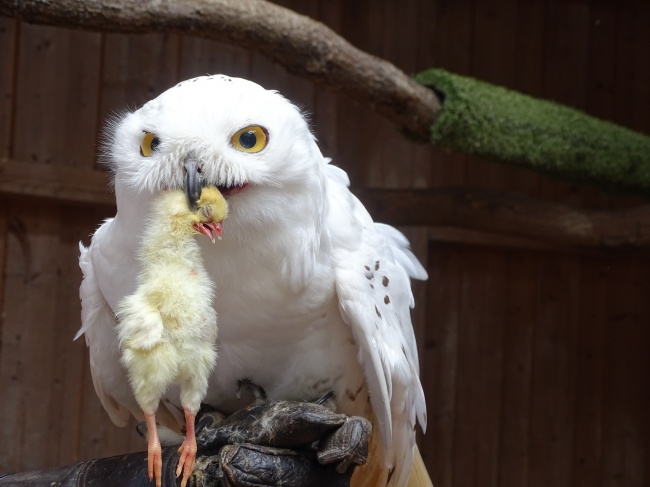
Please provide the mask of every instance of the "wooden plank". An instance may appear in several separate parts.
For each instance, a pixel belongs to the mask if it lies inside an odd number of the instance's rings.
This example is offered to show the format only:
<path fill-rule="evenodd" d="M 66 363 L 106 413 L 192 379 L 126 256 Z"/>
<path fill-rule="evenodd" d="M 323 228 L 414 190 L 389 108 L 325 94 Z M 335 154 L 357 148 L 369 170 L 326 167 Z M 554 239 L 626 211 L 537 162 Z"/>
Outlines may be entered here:
<path fill-rule="evenodd" d="M 650 135 L 650 121 L 644 111 L 644 107 L 650 106 L 650 91 L 647 87 L 650 83 L 650 70 L 644 50 L 650 43 L 650 35 L 647 26 L 650 21 L 650 4 L 644 0 L 631 0 L 626 3 L 626 8 L 620 8 L 618 13 L 619 21 L 617 38 L 612 40 L 616 57 L 616 69 L 612 70 L 616 79 L 616 103 L 613 118 L 628 127 Z"/>
<path fill-rule="evenodd" d="M 604 337 L 607 312 L 607 305 L 610 283 L 610 270 L 613 258 L 592 258 L 581 258 L 579 315 L 577 323 L 577 336 L 574 351 L 577 358 L 576 371 L 575 408 L 573 424 L 574 444 L 571 486 L 576 487 L 590 487 L 601 483 L 600 475 L 602 467 L 603 440 L 602 435 L 603 409 L 603 381 L 605 350 L 607 346 Z"/>
<path fill-rule="evenodd" d="M 87 460 L 145 450 L 146 446 L 137 435 L 135 429 L 135 420 L 132 419 L 126 427 L 120 429 L 112 423 L 95 394 L 90 373 L 87 353 L 83 365 L 83 382 L 85 386 L 82 390 L 80 401 L 80 408 L 83 413 L 79 419 L 80 426 L 79 435 L 80 452 L 79 456 L 81 460 Z"/>
<path fill-rule="evenodd" d="M 461 319 L 459 359 L 460 363 L 457 387 L 457 412 L 459 420 L 456 424 L 456 436 L 454 448 L 454 485 L 461 486 L 479 485 L 489 487 L 496 487 L 498 480 L 498 456 L 500 439 L 501 401 L 503 386 L 503 339 L 505 315 L 505 295 L 501 291 L 505 284 L 505 253 L 498 251 L 476 248 L 465 250 L 461 295 Z"/>
<path fill-rule="evenodd" d="M 517 90 L 535 96 L 541 96 L 543 89 L 544 55 L 544 2 L 534 2 L 518 1 L 516 7 L 516 16 L 513 24 L 508 27 L 514 34 L 514 70 L 509 74 L 508 85 Z M 540 174 L 512 166 L 505 176 L 506 187 L 514 188 L 527 194 L 534 195 L 539 194 L 540 180 Z"/>
<path fill-rule="evenodd" d="M 473 3 L 473 23 L 471 54 L 471 75 L 478 78 L 500 85 L 511 86 L 511 80 L 514 72 L 513 65 L 515 61 L 515 35 L 514 24 L 516 13 L 516 0 L 488 0 Z M 466 179 L 466 183 L 471 186 L 498 188 L 503 186 L 503 182 L 509 168 L 494 162 L 477 159 L 468 157 Z"/>
<path fill-rule="evenodd" d="M 588 88 L 586 101 L 591 115 L 618 123 L 624 123 L 624 120 L 617 120 L 615 110 L 617 102 L 616 92 L 618 55 L 616 42 L 619 38 L 619 14 L 620 8 L 616 8 L 614 4 L 605 0 L 592 0 L 590 13 L 589 58 L 588 73 L 590 82 Z"/>
<path fill-rule="evenodd" d="M 8 230 L 8 206 L 5 202 L 0 205 L 0 263 L 2 270 L 0 277 L 0 372 L 0 381 L 3 385 L 7 383 L 7 378 L 9 383 L 13 383 L 12 375 L 4 365 L 12 363 L 11 358 L 7 359 L 7 355 L 11 356 L 11 350 L 9 349 L 11 341 L 10 335 L 12 330 L 8 330 L 6 324 L 5 300 L 6 282 L 7 250 L 9 233 Z M 8 471 L 9 467 L 9 459 L 0 454 L 0 471 Z M 5 393 L 0 401 L 0 408 L 5 411 Z M 4 430 L 0 429 L 0 434 L 5 434 Z M 0 453 L 4 450 L 0 447 Z"/>
<path fill-rule="evenodd" d="M 110 115 L 136 109 L 178 82 L 180 46 L 179 36 L 170 34 L 126 35 L 122 34 L 105 34 L 102 55 L 103 60 L 102 69 L 101 91 L 99 95 L 99 119 L 103 123 Z"/>
<path fill-rule="evenodd" d="M 341 97 L 338 101 L 337 137 L 339 150 L 337 164 L 347 171 L 353 185 L 369 186 L 371 182 L 380 185 L 381 177 L 376 167 L 372 165 L 382 158 L 376 148 L 375 128 L 380 118 L 367 107 L 363 106 L 348 98 Z M 376 3 L 369 0 L 362 0 L 354 2 L 341 2 L 341 18 L 340 33 L 349 42 L 356 47 L 373 55 L 379 55 L 382 47 L 381 33 L 383 28 L 383 11 Z"/>
<path fill-rule="evenodd" d="M 502 385 L 501 392 L 496 386 L 486 398 L 474 398 L 481 406 L 475 414 L 481 425 L 484 421 L 492 424 L 492 429 L 483 429 L 489 446 L 482 459 L 482 473 L 466 474 L 460 485 L 526 485 L 528 472 L 528 445 L 529 424 L 527 415 L 521 413 L 530 402 L 531 342 L 534 294 L 537 268 L 537 255 L 526 257 L 519 253 L 506 257 L 502 253 L 484 251 L 479 265 L 496 274 L 484 289 L 471 291 L 477 295 L 473 299 L 502 300 L 501 305 L 486 312 L 494 315 L 490 317 L 477 316 L 468 318 L 469 322 L 494 327 L 494 336 L 480 342 L 483 347 L 502 351 L 502 370 L 496 371 L 496 364 L 492 364 L 492 380 Z M 520 1 L 512 0 L 505 2 L 487 0 L 473 3 L 473 22 L 471 52 L 471 72 L 472 76 L 512 88 L 516 87 L 519 66 L 539 62 L 530 57 L 523 59 L 518 58 L 519 16 Z M 537 176 L 531 176 L 528 172 L 490 162 L 468 158 L 466 164 L 466 184 L 480 187 L 515 188 L 519 191 L 535 191 L 537 187 Z M 483 401 L 494 403 L 491 408 L 481 412 Z M 464 279 L 474 280 L 472 274 L 465 274 Z M 470 470 L 477 467 L 468 463 L 465 468 Z M 480 368 L 490 370 L 490 364 L 485 364 Z M 476 442 L 487 441 L 479 436 Z"/>
<path fill-rule="evenodd" d="M 54 441 L 50 429 L 49 414 L 52 404 L 49 393 L 53 378 L 53 364 L 56 360 L 52 346 L 57 333 L 52 318 L 56 304 L 56 296 L 52 291 L 56 285 L 56 259 L 52 258 L 58 248 L 59 210 L 57 206 L 44 207 L 37 204 L 24 204 L 19 207 L 12 204 L 10 226 L 12 235 L 7 248 L 4 333 L 0 383 L 3 393 L 3 415 L 13 420 L 3 422 L 0 426 L 0 458 L 6 459 L 8 470 L 22 470 L 46 467 L 54 464 L 55 449 L 46 447 Z"/>
<path fill-rule="evenodd" d="M 436 65 L 435 52 L 437 47 L 434 41 L 434 35 L 436 31 L 436 6 L 441 2 L 434 2 L 427 0 L 419 0 L 417 4 L 416 17 L 411 26 L 416 34 L 416 44 L 410 46 L 412 52 L 416 53 L 412 70 L 413 75 Z M 413 144 L 413 151 L 412 188 L 424 188 L 432 186 L 435 182 L 433 171 L 434 164 L 440 168 L 437 149 L 429 144 Z"/>
<path fill-rule="evenodd" d="M 588 49 L 584 54 L 588 61 L 587 68 L 587 77 L 584 88 L 586 95 L 585 102 L 590 114 L 602 119 L 617 122 L 616 115 L 618 101 L 617 86 L 618 61 L 617 48 L 617 41 L 619 37 L 619 13 L 621 9 L 610 2 L 602 0 L 593 0 L 590 7 L 590 25 Z M 615 202 L 615 198 L 609 198 L 597 188 L 588 186 L 580 189 L 582 202 L 592 207 L 608 209 Z"/>
<path fill-rule="evenodd" d="M 314 111 L 311 115 L 311 123 L 315 134 L 317 138 L 320 149 L 324 156 L 332 158 L 332 164 L 336 165 L 340 165 L 340 153 L 337 124 L 339 105 L 339 95 L 335 94 L 318 86 L 314 90 L 314 98 L 313 103 Z M 341 27 L 341 7 L 339 2 L 321 0 L 318 4 L 318 20 L 322 22 L 335 32 L 340 33 Z"/>
<path fill-rule="evenodd" d="M 108 173 L 98 170 L 80 169 L 64 165 L 56 166 L 49 164 L 16 162 L 6 159 L 0 159 L 0 194 L 7 196 L 16 196 L 32 198 L 40 198 L 67 203 L 86 204 L 114 207 L 114 196 L 110 188 L 110 179 Z"/>
<path fill-rule="evenodd" d="M 20 30 L 20 56 L 18 60 L 18 75 L 16 84 L 15 129 L 12 157 L 23 162 L 82 167 L 92 167 L 95 159 L 96 127 L 97 110 L 96 105 L 101 35 L 93 33 L 22 24 Z"/>
<path fill-rule="evenodd" d="M 55 376 L 61 362 L 54 345 L 58 332 L 55 318 L 57 302 L 55 293 L 58 267 L 60 207 L 56 204 L 44 205 L 35 198 L 10 204 L 10 227 L 16 238 L 8 247 L 7 278 L 5 293 L 6 326 L 10 329 L 9 339 L 17 348 L 3 358 L 2 385 L 12 389 L 8 414 L 17 420 L 0 431 L 3 442 L 12 445 L 11 460 L 13 469 L 28 469 L 56 465 L 60 449 L 55 447 L 57 433 L 51 421 L 51 410 L 56 407 L 51 394 L 58 381 Z M 24 161 L 24 167 L 37 162 L 45 174 L 53 174 L 59 165 L 92 167 L 95 141 L 95 106 L 98 72 L 99 34 L 21 25 L 15 101 L 15 124 L 12 143 L 14 155 Z"/>
<path fill-rule="evenodd" d="M 315 88 L 312 82 L 290 73 L 281 65 L 258 53 L 252 53 L 250 64 L 250 79 L 269 89 L 277 90 L 300 109 L 309 118 L 314 109 L 313 105 Z M 317 2 L 301 2 L 297 0 L 284 0 L 281 4 L 289 9 L 312 18 L 317 14 L 318 8 Z"/>
<path fill-rule="evenodd" d="M 14 96 L 16 73 L 17 68 L 16 63 L 17 39 L 19 29 L 17 20 L 0 16 L 0 57 L 3 61 L 0 64 L 0 157 L 9 157 L 11 154 L 12 132 L 14 127 L 13 121 L 14 113 Z"/>
<path fill-rule="evenodd" d="M 455 451 L 456 425 L 460 420 L 457 410 L 457 388 L 458 380 L 461 314 L 460 288 L 463 253 L 455 247 L 432 242 L 429 252 L 428 261 L 429 279 L 427 291 L 428 297 L 429 322 L 424 337 L 424 350 L 421 357 L 422 369 L 422 382 L 427 398 L 428 426 L 422 450 L 423 457 L 434 485 L 439 486 L 454 486 L 454 466 L 452 452 Z"/>
<path fill-rule="evenodd" d="M 78 244 L 80 240 L 87 241 L 102 219 L 110 215 L 98 209 L 62 206 L 61 213 L 63 217 L 59 237 L 59 247 L 57 252 L 56 283 L 53 293 L 56 297 L 55 313 L 52 319 L 57 332 L 51 345 L 58 360 L 58 366 L 53 369 L 53 379 L 50 389 L 51 404 L 50 419 L 51 444 L 56 453 L 55 465 L 72 464 L 86 457 L 86 452 L 80 449 L 80 437 L 81 427 L 79 419 L 83 414 L 81 399 L 85 385 L 83 371 L 88 359 L 87 349 L 83 339 L 73 343 L 72 339 L 80 326 L 80 303 L 77 291 L 81 281 L 81 274 L 78 264 Z"/>
<path fill-rule="evenodd" d="M 415 145 L 412 140 L 405 137 L 383 120 L 378 120 L 373 126 L 372 137 L 367 139 L 375 151 L 364 163 L 377 168 L 372 172 L 373 178 L 370 182 L 372 186 L 396 188 L 406 188 L 411 187 L 418 167 L 415 158 Z M 382 28 L 375 30 L 382 35 L 381 49 L 379 55 L 407 73 L 414 73 L 417 68 L 417 49 L 413 49 L 418 43 L 418 30 L 414 28 L 418 20 L 418 1 L 396 2 L 392 0 L 385 0 L 381 2 L 376 2 L 375 8 L 382 10 Z"/>
<path fill-rule="evenodd" d="M 502 289 L 506 300 L 506 312 L 504 324 L 503 393 L 500 415 L 501 421 L 501 429 L 498 458 L 498 478 L 497 485 L 504 487 L 526 486 L 528 483 L 529 461 L 530 420 L 528 413 L 530 402 L 531 390 L 534 386 L 531 380 L 532 368 L 532 350 L 533 328 L 537 311 L 537 277 L 540 253 L 536 252 L 516 251 L 507 254 L 505 284 Z"/>
<path fill-rule="evenodd" d="M 545 66 L 545 37 L 546 25 L 545 10 L 547 2 L 535 2 L 519 1 L 516 8 L 515 43 L 515 70 L 511 78 L 514 89 L 535 97 L 540 97 L 544 95 L 543 85 Z"/>
<path fill-rule="evenodd" d="M 253 54 L 249 51 L 242 48 L 227 45 L 211 40 L 182 35 L 181 40 L 178 80 L 183 80 L 211 74 L 223 74 L 234 77 L 248 78 L 250 74 L 250 59 Z"/>
<path fill-rule="evenodd" d="M 590 24 L 590 6 L 586 1 L 570 2 L 548 1 L 545 6 L 544 63 L 543 86 L 543 97 L 580 109 L 586 109 L 588 79 L 587 78 L 589 60 L 588 55 Z M 540 195 L 546 198 L 579 204 L 582 200 L 582 194 L 575 184 L 553 180 L 549 178 L 541 178 Z"/>
<path fill-rule="evenodd" d="M 650 303 L 647 298 L 650 288 L 650 279 L 646 270 L 648 259 L 620 258 L 612 261 L 611 269 L 607 277 L 610 284 L 608 289 L 605 337 L 604 380 L 603 461 L 600 482 L 607 487 L 621 486 L 632 487 L 641 487 L 647 483 L 647 478 L 650 473 L 646 461 L 650 447 L 648 440 L 649 432 L 650 381 L 647 374 L 650 369 L 650 356 L 648 352 L 650 345 Z"/>
<path fill-rule="evenodd" d="M 426 67 L 434 67 L 443 68 L 460 74 L 469 75 L 471 70 L 471 45 L 473 34 L 473 15 L 472 2 L 458 2 L 444 1 L 430 2 L 426 0 L 421 0 L 421 4 L 428 14 L 418 26 L 420 37 L 426 46 Z M 431 171 L 428 177 L 431 185 L 437 186 L 451 184 L 461 184 L 465 181 L 467 170 L 467 156 L 435 148 L 431 153 Z"/>
<path fill-rule="evenodd" d="M 3 61 L 0 65 L 0 157 L 10 155 L 12 142 L 13 120 L 13 103 L 16 62 L 18 23 L 15 19 L 0 18 L 0 57 Z M 4 303 L 6 284 L 6 273 L 8 230 L 8 205 L 3 201 L 0 205 L 0 263 L 2 270 L 0 278 L 0 384 L 9 386 L 16 381 L 11 380 L 12 375 L 4 365 L 12 363 L 10 347 L 12 342 L 10 336 L 13 330 L 7 327 Z M 0 471 L 7 471 L 9 467 L 9 457 L 3 455 L 7 449 L 0 446 Z M 0 402 L 0 409 L 5 410 L 5 401 L 12 407 L 16 396 L 7 399 L 7 394 L 3 392 Z M 5 439 L 4 434 L 11 433 L 0 428 L 0 438 Z"/>
<path fill-rule="evenodd" d="M 574 348 L 577 322 L 577 305 L 579 297 L 579 262 L 569 256 L 550 254 L 540 261 L 538 280 L 538 301 L 533 342 L 532 379 L 533 387 L 529 414 L 531 419 L 530 428 L 531 436 L 528 486 L 532 487 L 545 486 L 570 487 L 573 445 L 573 419 L 575 400 L 576 377 Z"/>

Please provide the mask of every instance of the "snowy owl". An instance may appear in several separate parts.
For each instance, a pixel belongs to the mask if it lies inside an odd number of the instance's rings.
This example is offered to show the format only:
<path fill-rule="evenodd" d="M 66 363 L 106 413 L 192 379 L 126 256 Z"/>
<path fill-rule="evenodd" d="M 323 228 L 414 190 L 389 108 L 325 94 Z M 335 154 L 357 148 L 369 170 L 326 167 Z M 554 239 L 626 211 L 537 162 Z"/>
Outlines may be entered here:
<path fill-rule="evenodd" d="M 406 486 L 418 452 L 415 443 L 415 425 L 426 426 L 425 400 L 420 382 L 417 349 L 409 310 L 414 304 L 409 278 L 426 279 L 426 272 L 410 250 L 407 239 L 393 227 L 376 223 L 349 189 L 348 175 L 322 155 L 301 111 L 279 94 L 247 80 L 217 75 L 200 77 L 181 82 L 133 112 L 117 117 L 109 124 L 104 151 L 114 177 L 117 214 L 98 227 L 89 247 L 81 247 L 80 265 L 83 272 L 81 333 L 86 335 L 95 390 L 114 424 L 125 425 L 129 416 L 142 417 L 119 357 L 115 312 L 119 303 L 136 289 L 139 241 L 155 195 L 167 189 L 185 188 L 189 183 L 216 186 L 228 200 L 229 216 L 224 223 L 223 240 L 215 247 L 206 238 L 199 242 L 207 270 L 216 287 L 215 305 L 219 326 L 217 367 L 211 376 L 205 402 L 226 413 L 243 407 L 236 394 L 238 380 L 247 379 L 262 387 L 271 400 L 315 400 L 333 390 L 336 412 L 369 418 L 373 426 L 368 463 L 354 473 L 353 486 Z M 178 389 L 171 388 L 157 414 L 162 423 L 183 423 Z"/>

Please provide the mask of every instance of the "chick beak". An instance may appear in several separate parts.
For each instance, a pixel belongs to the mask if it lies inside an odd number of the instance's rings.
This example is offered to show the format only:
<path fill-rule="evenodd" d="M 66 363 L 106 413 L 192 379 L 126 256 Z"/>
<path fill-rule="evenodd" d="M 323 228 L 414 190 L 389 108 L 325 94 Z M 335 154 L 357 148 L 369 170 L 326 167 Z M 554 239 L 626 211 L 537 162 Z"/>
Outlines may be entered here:
<path fill-rule="evenodd" d="M 215 244 L 215 235 L 221 241 L 223 231 L 222 222 L 209 222 L 205 223 L 194 223 L 193 227 L 196 231 L 206 236 Z"/>
<path fill-rule="evenodd" d="M 200 196 L 203 184 L 201 173 L 201 165 L 195 160 L 189 159 L 184 162 L 185 176 L 185 190 L 189 208 L 193 211 L 197 211 L 197 201 Z"/>

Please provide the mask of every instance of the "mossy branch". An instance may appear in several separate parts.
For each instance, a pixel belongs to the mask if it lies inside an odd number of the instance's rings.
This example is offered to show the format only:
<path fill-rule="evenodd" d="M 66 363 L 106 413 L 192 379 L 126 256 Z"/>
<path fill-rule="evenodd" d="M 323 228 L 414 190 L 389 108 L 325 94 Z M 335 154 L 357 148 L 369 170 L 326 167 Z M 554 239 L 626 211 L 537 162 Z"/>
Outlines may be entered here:
<path fill-rule="evenodd" d="M 435 69 L 417 74 L 416 80 L 436 90 L 444 100 L 443 109 L 435 124 L 431 128 L 431 142 L 483 158 L 525 167 L 572 180 L 594 183 L 602 186 L 625 189 L 650 195 L 650 137 L 608 122 L 597 119 L 575 109 L 535 98 L 470 78 Z"/>

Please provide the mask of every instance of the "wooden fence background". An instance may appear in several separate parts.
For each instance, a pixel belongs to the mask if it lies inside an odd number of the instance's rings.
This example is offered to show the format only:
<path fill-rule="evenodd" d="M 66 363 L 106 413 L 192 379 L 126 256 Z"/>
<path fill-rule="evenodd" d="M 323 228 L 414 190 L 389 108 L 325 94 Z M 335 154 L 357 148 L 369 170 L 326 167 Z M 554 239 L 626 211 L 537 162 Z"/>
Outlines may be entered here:
<path fill-rule="evenodd" d="M 584 208 L 612 209 L 634 206 L 638 200 L 443 151 L 407 141 L 386 121 L 364 107 L 290 75 L 257 54 L 205 40 L 175 35 L 134 35 L 102 34 L 30 25 L 0 17 L 0 260 L 2 264 L 0 342 L 0 471 L 48 467 L 146 448 L 131 427 L 119 430 L 110 423 L 93 391 L 84 343 L 71 341 L 79 325 L 77 248 L 113 210 L 108 193 L 92 191 L 102 179 L 95 155 L 102 122 L 114 111 L 137 106 L 184 78 L 219 72 L 246 77 L 281 91 L 309 112 L 324 154 L 348 171 L 355 187 L 414 189 L 463 186 L 522 192 L 545 201 L 565 202 Z M 428 400 L 429 428 L 421 448 L 436 487 L 509 487 L 650 486 L 650 252 L 566 249 L 498 235 L 445 228 L 403 227 L 430 273 L 429 282 L 416 284 L 417 306 L 414 315 L 420 347 L 423 381 Z M 615 2 L 603 0 L 322 0 L 311 2 L 287 0 L 282 4 L 324 22 L 358 47 L 413 73 L 434 65 L 556 101 L 650 134 L 650 3 L 646 0 Z"/>

